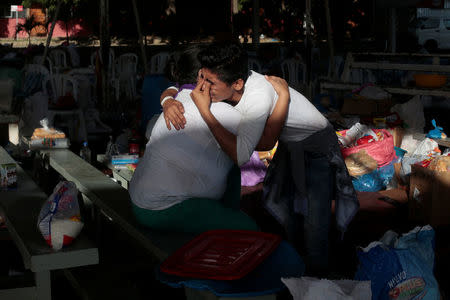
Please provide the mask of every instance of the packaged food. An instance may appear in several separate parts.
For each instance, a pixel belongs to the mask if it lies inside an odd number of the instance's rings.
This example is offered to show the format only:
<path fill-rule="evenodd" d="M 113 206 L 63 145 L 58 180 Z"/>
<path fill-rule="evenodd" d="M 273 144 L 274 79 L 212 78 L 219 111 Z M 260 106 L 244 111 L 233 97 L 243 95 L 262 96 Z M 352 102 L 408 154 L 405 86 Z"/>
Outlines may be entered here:
<path fill-rule="evenodd" d="M 17 169 L 16 164 L 12 163 L 9 163 L 5 164 L 1 164 L 0 167 L 0 188 L 1 190 L 5 190 L 17 187 Z"/>

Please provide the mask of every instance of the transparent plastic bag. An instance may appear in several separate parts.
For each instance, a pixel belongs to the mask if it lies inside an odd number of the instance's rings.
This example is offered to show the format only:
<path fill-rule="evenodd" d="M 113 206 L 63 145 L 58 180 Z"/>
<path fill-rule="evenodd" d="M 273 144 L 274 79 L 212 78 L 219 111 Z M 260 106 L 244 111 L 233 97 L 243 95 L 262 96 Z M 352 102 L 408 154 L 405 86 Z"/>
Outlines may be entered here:
<path fill-rule="evenodd" d="M 78 191 L 75 184 L 69 181 L 62 181 L 57 184 L 49 198 L 43 205 L 39 215 L 37 224 L 40 231 L 47 243 L 55 250 L 59 250 L 64 246 L 69 245 L 78 235 L 81 231 L 84 225 L 81 219 L 78 201 Z"/>

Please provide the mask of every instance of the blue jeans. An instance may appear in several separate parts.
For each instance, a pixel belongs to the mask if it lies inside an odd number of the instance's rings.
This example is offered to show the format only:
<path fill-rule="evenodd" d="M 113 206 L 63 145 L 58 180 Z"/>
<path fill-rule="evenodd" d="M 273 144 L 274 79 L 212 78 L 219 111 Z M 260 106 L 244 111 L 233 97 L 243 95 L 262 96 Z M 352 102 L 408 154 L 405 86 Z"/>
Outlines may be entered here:
<path fill-rule="evenodd" d="M 329 233 L 331 214 L 331 206 L 333 190 L 333 173 L 330 165 L 326 157 L 322 154 L 305 152 L 306 182 L 306 187 L 308 202 L 308 215 L 304 216 L 303 222 L 305 261 L 307 272 L 314 275 L 325 275 L 328 269 L 329 257 Z"/>

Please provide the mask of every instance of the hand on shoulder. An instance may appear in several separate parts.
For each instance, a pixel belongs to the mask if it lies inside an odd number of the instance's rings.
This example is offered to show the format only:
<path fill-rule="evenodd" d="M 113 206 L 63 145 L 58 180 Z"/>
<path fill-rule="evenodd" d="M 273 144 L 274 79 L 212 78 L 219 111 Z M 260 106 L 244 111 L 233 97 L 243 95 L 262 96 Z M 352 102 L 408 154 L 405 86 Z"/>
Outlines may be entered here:
<path fill-rule="evenodd" d="M 271 83 L 276 92 L 279 96 L 284 95 L 290 96 L 289 95 L 289 88 L 288 84 L 285 79 L 281 78 L 282 77 L 274 76 L 264 75 L 266 79 L 267 80 Z"/>

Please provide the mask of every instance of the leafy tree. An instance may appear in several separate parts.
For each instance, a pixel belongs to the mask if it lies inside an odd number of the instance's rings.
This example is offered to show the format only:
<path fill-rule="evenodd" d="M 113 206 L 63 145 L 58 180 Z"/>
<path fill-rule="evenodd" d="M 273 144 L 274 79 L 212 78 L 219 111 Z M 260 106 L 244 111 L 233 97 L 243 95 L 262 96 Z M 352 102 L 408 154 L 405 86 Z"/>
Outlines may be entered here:
<path fill-rule="evenodd" d="M 25 7 L 31 7 L 32 4 L 41 4 L 43 8 L 47 9 L 47 15 L 52 19 L 54 15 L 56 8 L 57 3 L 61 1 L 61 5 L 60 10 L 58 14 L 58 20 L 64 22 L 66 31 L 66 38 L 69 43 L 68 29 L 69 25 L 69 21 L 75 19 L 83 17 L 80 7 L 87 4 L 90 1 L 86 0 L 23 0 L 21 4 Z"/>
<path fill-rule="evenodd" d="M 34 15 L 29 16 L 31 17 L 26 18 L 24 23 L 20 24 L 17 25 L 16 32 L 16 36 L 19 32 L 24 31 L 28 34 L 28 45 L 32 44 L 31 43 L 31 31 L 35 28 L 39 27 L 43 27 L 45 28 L 44 24 L 41 23 L 36 21 Z"/>

